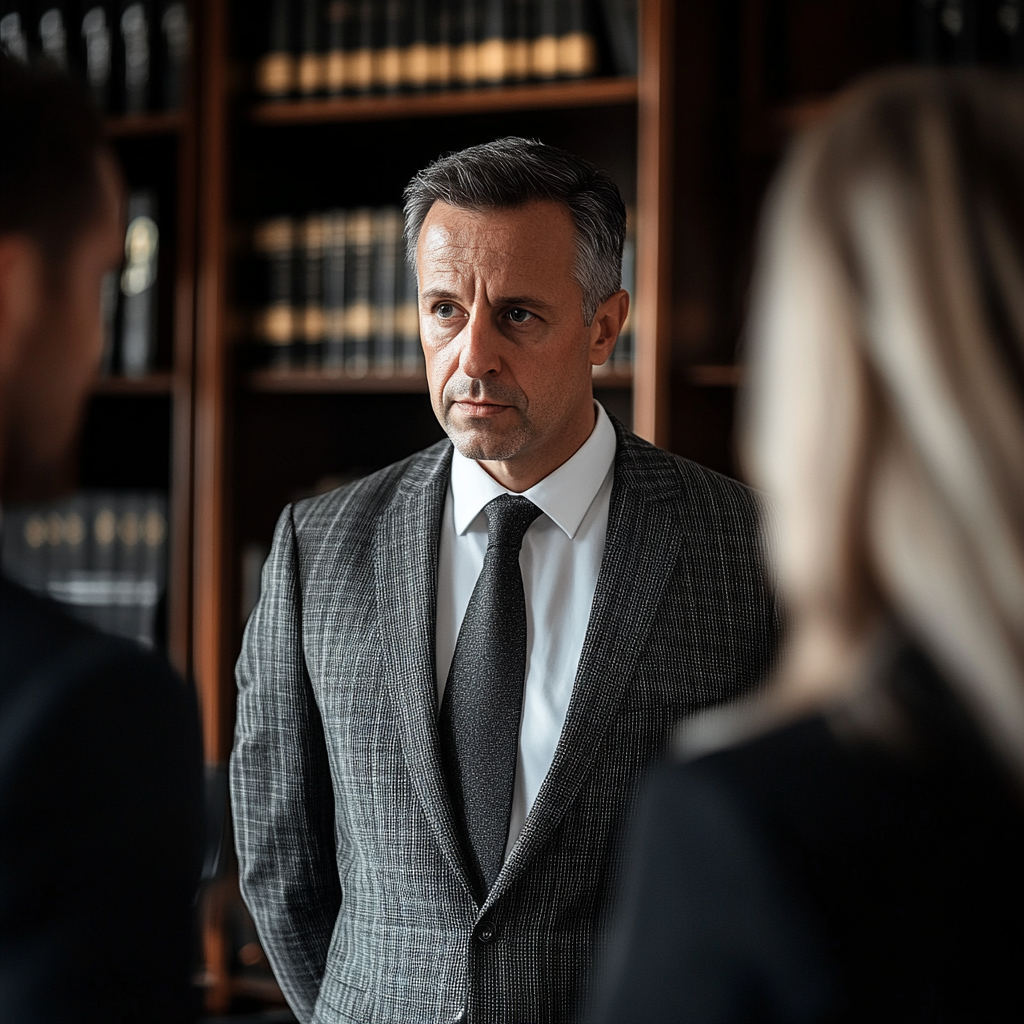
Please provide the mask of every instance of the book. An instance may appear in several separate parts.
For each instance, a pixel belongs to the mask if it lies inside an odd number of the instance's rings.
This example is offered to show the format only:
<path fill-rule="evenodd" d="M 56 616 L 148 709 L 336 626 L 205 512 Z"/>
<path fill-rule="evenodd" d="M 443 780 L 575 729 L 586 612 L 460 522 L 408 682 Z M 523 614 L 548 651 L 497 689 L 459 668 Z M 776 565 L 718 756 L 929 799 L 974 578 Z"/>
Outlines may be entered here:
<path fill-rule="evenodd" d="M 365 375 L 370 368 L 371 342 L 373 327 L 372 291 L 373 273 L 372 261 L 373 249 L 373 212 L 365 207 L 349 212 L 346 223 L 346 305 L 345 328 L 345 371 L 356 376 Z"/>
<path fill-rule="evenodd" d="M 358 13 L 358 28 L 354 47 L 349 55 L 348 64 L 349 79 L 348 84 L 351 91 L 358 93 L 371 92 L 377 83 L 377 62 L 375 57 L 381 35 L 380 29 L 382 21 L 378 4 L 371 0 L 359 0 Z"/>
<path fill-rule="evenodd" d="M 406 375 L 412 375 L 420 370 L 423 360 L 419 329 L 418 288 L 415 268 L 408 258 L 408 250 L 403 237 L 400 264 L 400 286 L 396 324 L 399 348 L 397 362 L 399 371 Z"/>
<path fill-rule="evenodd" d="M 316 95 L 326 88 L 326 59 L 323 50 L 323 37 L 321 21 L 322 10 L 320 0 L 300 0 L 299 9 L 298 56 L 296 61 L 295 82 L 299 96 L 308 98 Z"/>
<path fill-rule="evenodd" d="M 299 277 L 301 292 L 297 305 L 300 309 L 298 337 L 300 348 L 294 361 L 308 367 L 321 366 L 326 331 L 323 296 L 324 216 L 312 214 L 303 221 L 300 227 L 299 250 L 302 256 Z"/>
<path fill-rule="evenodd" d="M 540 80 L 556 79 L 559 71 L 559 8 L 561 0 L 538 0 L 536 14 L 536 27 L 530 46 L 530 68 L 531 76 Z"/>
<path fill-rule="evenodd" d="M 480 41 L 477 47 L 476 58 L 476 72 L 478 80 L 486 84 L 499 84 L 512 77 L 512 45 L 513 33 L 511 16 L 512 12 L 508 0 L 484 0 L 480 30 Z"/>
<path fill-rule="evenodd" d="M 125 114 L 141 113 L 151 109 L 152 59 L 153 48 L 151 34 L 153 19 L 153 5 L 151 0 L 123 0 L 119 6 L 117 25 L 118 32 L 117 41 L 119 60 L 115 63 L 122 71 L 118 84 L 122 98 L 121 108 Z"/>
<path fill-rule="evenodd" d="M 288 98 L 296 84 L 296 64 L 293 51 L 292 8 L 289 0 L 270 0 L 266 50 L 257 62 L 254 71 L 254 84 L 257 92 L 268 99 Z"/>
<path fill-rule="evenodd" d="M 510 37 L 507 43 L 506 59 L 508 72 L 507 77 L 513 81 L 522 81 L 530 78 L 533 17 L 537 0 L 510 0 L 512 8 L 509 21 L 510 25 Z"/>
<path fill-rule="evenodd" d="M 326 44 L 327 50 L 324 69 L 324 82 L 326 91 L 332 95 L 342 95 L 349 87 L 351 76 L 351 56 L 359 42 L 359 9 L 355 0 L 329 0 L 325 10 L 326 24 Z"/>
<path fill-rule="evenodd" d="M 372 294 L 373 318 L 373 334 L 371 364 L 375 372 L 383 374 L 392 374 L 396 367 L 396 312 L 400 269 L 398 264 L 403 223 L 401 211 L 396 207 L 385 207 L 374 212 L 372 261 L 373 269 Z"/>
<path fill-rule="evenodd" d="M 259 224 L 254 233 L 254 249 L 261 266 L 260 287 L 263 301 L 254 326 L 255 339 L 264 346 L 264 357 L 260 360 L 268 365 L 280 367 L 289 365 L 291 358 L 290 350 L 295 340 L 294 292 L 293 287 L 295 235 L 294 221 L 288 217 L 278 217 Z"/>
<path fill-rule="evenodd" d="M 141 190 L 130 193 L 127 206 L 128 223 L 125 241 L 125 264 L 120 277 L 121 304 L 120 359 L 122 372 L 128 376 L 141 376 L 153 370 L 156 353 L 157 308 L 157 278 L 159 243 L 156 193 L 150 190 Z"/>
<path fill-rule="evenodd" d="M 479 0 L 455 0 L 452 11 L 451 29 L 453 66 L 452 73 L 453 84 L 466 88 L 476 86 L 480 79 L 478 62 L 480 33 L 482 27 L 479 23 Z"/>
<path fill-rule="evenodd" d="M 344 367 L 345 353 L 345 332 L 346 214 L 344 210 L 334 210 L 324 216 L 323 290 L 325 315 L 325 339 L 323 361 L 325 367 L 337 369 Z"/>
<path fill-rule="evenodd" d="M 112 84 L 112 60 L 114 45 L 109 4 L 86 0 L 80 6 L 77 32 L 80 51 L 79 66 L 98 110 L 108 113 L 113 107 Z"/>
<path fill-rule="evenodd" d="M 61 69 L 70 70 L 68 38 L 68 21 L 67 12 L 62 5 L 51 2 L 44 2 L 36 5 L 35 35 L 38 45 L 38 52 L 45 58 Z"/>
<path fill-rule="evenodd" d="M 11 3 L 0 6 L 0 47 L 10 58 L 27 63 L 29 57 L 29 18 L 26 3 Z"/>
<path fill-rule="evenodd" d="M 593 75 L 597 67 L 597 48 L 590 17 L 590 6 L 587 0 L 561 0 L 561 23 L 559 27 L 557 54 L 558 75 L 563 78 L 580 78 Z"/>
<path fill-rule="evenodd" d="M 638 51 L 638 19 L 637 0 L 600 0 L 608 40 L 615 72 L 619 75 L 628 76 L 637 76 L 639 66 Z"/>
<path fill-rule="evenodd" d="M 181 108 L 184 102 L 190 53 L 190 26 L 187 5 L 181 0 L 163 0 L 159 17 L 160 33 L 161 101 L 164 110 L 173 110 Z"/>
<path fill-rule="evenodd" d="M 406 52 L 409 45 L 411 28 L 410 13 L 406 0 L 384 0 L 384 14 L 382 28 L 381 46 L 376 55 L 375 79 L 377 84 L 387 92 L 396 92 L 405 84 Z"/>
<path fill-rule="evenodd" d="M 81 492 L 61 501 L 10 507 L 6 511 L 1 558 L 4 574 L 36 593 L 61 603 L 69 614 L 104 631 L 133 640 L 146 647 L 154 647 L 157 635 L 156 615 L 166 584 L 166 498 L 161 494 L 146 492 Z"/>

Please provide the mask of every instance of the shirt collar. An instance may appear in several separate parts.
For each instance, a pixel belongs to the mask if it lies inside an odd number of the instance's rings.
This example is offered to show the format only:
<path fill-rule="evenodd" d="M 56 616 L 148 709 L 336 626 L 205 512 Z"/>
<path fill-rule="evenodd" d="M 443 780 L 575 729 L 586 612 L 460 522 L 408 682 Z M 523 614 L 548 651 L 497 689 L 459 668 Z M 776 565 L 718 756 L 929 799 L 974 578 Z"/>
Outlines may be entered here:
<path fill-rule="evenodd" d="M 617 443 L 615 430 L 602 406 L 595 400 L 596 422 L 590 436 L 572 457 L 535 485 L 522 493 L 534 503 L 572 540 L 614 462 Z M 456 448 L 453 454 L 451 482 L 455 531 L 460 535 L 464 535 L 487 503 L 503 494 L 512 493 L 487 473 L 478 462 L 461 455 Z"/>

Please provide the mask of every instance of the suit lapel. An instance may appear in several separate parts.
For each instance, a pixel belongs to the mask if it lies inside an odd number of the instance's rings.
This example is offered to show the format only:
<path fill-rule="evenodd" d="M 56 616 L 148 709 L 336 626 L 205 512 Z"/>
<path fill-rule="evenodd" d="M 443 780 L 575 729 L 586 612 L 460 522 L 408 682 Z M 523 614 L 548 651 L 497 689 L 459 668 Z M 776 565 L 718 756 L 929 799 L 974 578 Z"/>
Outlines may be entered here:
<path fill-rule="evenodd" d="M 464 867 L 443 778 L 436 723 L 437 707 L 435 672 L 435 614 L 439 533 L 448 485 L 451 449 L 423 474 L 409 476 L 376 527 L 376 591 L 388 689 L 399 720 L 401 740 L 406 763 L 421 806 L 446 860 L 472 892 Z"/>
<path fill-rule="evenodd" d="M 604 733 L 620 705 L 644 647 L 664 589 L 674 569 L 682 542 L 682 529 L 677 519 L 658 498 L 657 474 L 647 474 L 644 465 L 646 451 L 654 451 L 617 426 L 619 442 L 605 548 L 584 643 L 566 719 L 551 766 L 514 849 L 490 893 L 487 906 L 497 899 L 552 836 L 594 762 Z M 678 494 L 679 480 L 670 482 Z"/>

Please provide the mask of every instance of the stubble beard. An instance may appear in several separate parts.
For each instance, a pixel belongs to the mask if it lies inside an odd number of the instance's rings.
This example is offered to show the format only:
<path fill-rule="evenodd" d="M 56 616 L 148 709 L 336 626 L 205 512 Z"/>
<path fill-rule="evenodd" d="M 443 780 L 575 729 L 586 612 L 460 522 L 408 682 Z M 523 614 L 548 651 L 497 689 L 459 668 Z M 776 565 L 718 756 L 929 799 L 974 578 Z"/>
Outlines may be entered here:
<path fill-rule="evenodd" d="M 464 380 L 454 383 L 450 382 L 444 393 L 444 429 L 455 447 L 464 458 L 480 461 L 507 461 L 519 454 L 532 438 L 526 410 L 526 397 L 520 390 L 504 384 L 476 379 Z M 497 432 L 485 419 L 469 426 L 457 426 L 452 417 L 452 407 L 457 400 L 467 397 L 478 399 L 485 398 L 515 407 L 520 414 L 517 424 Z"/>

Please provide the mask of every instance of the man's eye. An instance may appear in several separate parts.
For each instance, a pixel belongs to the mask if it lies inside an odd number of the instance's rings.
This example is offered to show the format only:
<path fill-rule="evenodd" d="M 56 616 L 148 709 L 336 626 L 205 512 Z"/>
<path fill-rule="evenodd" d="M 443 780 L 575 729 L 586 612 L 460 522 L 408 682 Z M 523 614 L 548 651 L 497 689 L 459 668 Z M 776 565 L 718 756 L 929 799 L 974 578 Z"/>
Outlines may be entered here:
<path fill-rule="evenodd" d="M 518 308 L 514 308 L 508 311 L 508 317 L 513 323 L 520 324 L 525 324 L 535 315 L 524 309 Z"/>
<path fill-rule="evenodd" d="M 454 317 L 456 314 L 456 309 L 453 304 L 447 303 L 441 303 L 435 308 L 435 312 L 438 317 L 442 319 L 448 319 Z"/>

